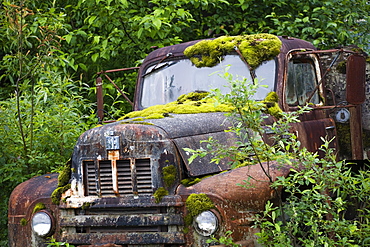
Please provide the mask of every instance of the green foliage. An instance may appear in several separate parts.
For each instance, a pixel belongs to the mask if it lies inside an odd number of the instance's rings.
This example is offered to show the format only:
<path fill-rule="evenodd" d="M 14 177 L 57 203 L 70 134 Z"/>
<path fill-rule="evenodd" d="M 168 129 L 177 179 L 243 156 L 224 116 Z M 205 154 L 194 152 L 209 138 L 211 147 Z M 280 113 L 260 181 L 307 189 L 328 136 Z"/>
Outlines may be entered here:
<path fill-rule="evenodd" d="M 0 229 L 6 229 L 6 218 L 7 198 L 15 185 L 33 176 L 57 169 L 69 158 L 74 141 L 79 134 L 93 123 L 91 106 L 91 102 L 95 102 L 95 73 L 99 71 L 139 65 L 141 60 L 154 46 L 161 47 L 186 41 L 223 35 L 238 35 L 258 33 L 282 34 L 307 39 L 322 48 L 353 44 L 368 48 L 369 38 L 369 6 L 366 1 L 350 1 L 346 0 L 326 1 L 311 0 L 301 2 L 285 0 L 274 1 L 270 0 L 257 1 L 253 0 L 164 0 L 138 1 L 116 0 L 40 1 L 27 0 L 23 1 L 2 1 L 0 20 L 1 57 L 0 70 L 0 139 L 1 185 L 3 189 L 0 195 L 1 205 Z M 131 110 L 131 106 L 123 100 L 111 84 L 104 82 L 105 110 L 115 119 Z M 114 76 L 116 84 L 133 99 L 136 72 L 118 72 Z M 0 246 L 6 246 L 6 231 L 1 231 L 0 236 Z M 239 157 L 242 151 L 234 149 L 235 161 Z"/>
<path fill-rule="evenodd" d="M 280 177 L 271 185 L 274 187 L 283 186 L 287 198 L 281 206 L 268 204 L 263 215 L 258 218 L 257 224 L 261 229 L 259 241 L 266 246 L 287 246 L 287 242 L 291 246 L 366 246 L 365 240 L 370 237 L 369 224 L 369 210 L 367 206 L 369 202 L 368 191 L 370 176 L 369 171 L 352 172 L 344 162 L 337 162 L 332 150 L 328 148 L 330 142 L 326 140 L 321 150 L 327 154 L 325 158 L 319 159 L 316 154 L 305 152 L 301 153 L 300 165 L 301 169 L 296 169 L 288 178 Z M 274 241 L 270 242 L 273 236 Z"/>
<path fill-rule="evenodd" d="M 207 243 L 212 243 L 212 244 L 216 243 L 226 247 L 237 247 L 241 246 L 240 244 L 236 244 L 233 242 L 233 238 L 231 237 L 232 233 L 232 231 L 226 231 L 226 233 L 218 239 L 213 236 L 211 236 L 211 238 L 207 240 Z"/>
<path fill-rule="evenodd" d="M 56 242 L 55 238 L 51 237 L 50 239 L 50 243 L 49 241 L 47 247 L 57 246 L 58 247 L 73 247 L 75 246 L 68 243 L 62 242 Z"/>
<path fill-rule="evenodd" d="M 73 81 L 61 64 L 68 61 L 64 53 L 60 50 L 61 44 L 60 32 L 64 29 L 63 21 L 64 16 L 52 9 L 42 12 L 30 3 L 21 2 L 18 6 L 5 1 L 1 8 L 3 25 L 1 29 L 3 46 L 1 51 L 2 57 L 0 65 L 1 72 L 0 79 L 10 89 L 0 96 L 0 143 L 1 147 L 0 152 L 0 182 L 2 189 L 0 196 L 0 229 L 6 229 L 8 197 L 16 185 L 32 177 L 57 170 L 71 155 L 76 138 L 88 128 L 90 105 L 80 94 L 89 90 L 79 81 Z M 6 245 L 6 231 L 1 231 L 0 236 L 0 245 Z"/>
<path fill-rule="evenodd" d="M 235 81 L 232 76 L 226 72 L 224 76 L 228 81 L 232 90 L 229 94 L 221 95 L 217 89 L 214 93 L 218 102 L 236 107 L 228 115 L 237 122 L 232 129 L 226 131 L 232 131 L 239 137 L 234 146 L 225 148 L 212 139 L 208 140 L 207 149 L 193 150 L 193 158 L 207 154 L 213 154 L 215 164 L 221 159 L 227 157 L 232 158 L 232 167 L 254 164 L 260 166 L 271 186 L 280 197 L 277 201 L 267 203 L 263 212 L 256 216 L 255 227 L 259 228 L 258 241 L 264 246 L 366 246 L 370 237 L 369 222 L 370 216 L 369 206 L 370 171 L 358 169 L 353 172 L 345 162 L 338 162 L 333 149 L 329 148 L 331 140 L 322 139 L 321 152 L 326 155 L 322 158 L 316 153 L 308 152 L 306 148 L 302 147 L 296 135 L 290 132 L 290 124 L 299 122 L 298 116 L 307 112 L 309 108 L 305 107 L 295 112 L 281 112 L 278 120 L 268 126 L 271 132 L 275 133 L 273 145 L 267 145 L 262 137 L 264 131 L 265 107 L 263 102 L 252 102 L 251 97 L 259 85 L 242 80 Z M 286 177 L 278 177 L 274 180 L 270 173 L 270 169 L 262 166 L 263 162 L 268 164 L 269 161 L 277 161 L 280 166 L 291 166 L 291 173 Z M 220 237 L 217 241 L 232 244 L 231 238 Z M 248 180 L 254 177 L 245 179 L 246 185 L 240 185 L 248 189 Z M 276 101 L 274 95 L 269 95 L 270 100 Z M 283 194 L 278 194 L 279 188 L 283 188 Z"/>

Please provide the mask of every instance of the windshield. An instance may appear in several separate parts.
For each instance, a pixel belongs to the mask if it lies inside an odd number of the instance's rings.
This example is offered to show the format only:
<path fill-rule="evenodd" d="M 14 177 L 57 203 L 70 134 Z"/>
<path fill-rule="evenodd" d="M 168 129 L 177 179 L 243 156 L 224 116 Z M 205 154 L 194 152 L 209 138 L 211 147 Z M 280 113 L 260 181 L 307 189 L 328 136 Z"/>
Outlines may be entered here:
<path fill-rule="evenodd" d="M 231 91 L 227 86 L 227 81 L 219 76 L 224 73 L 226 67 L 230 66 L 228 72 L 234 75 L 234 79 L 244 77 L 252 84 L 252 80 L 248 68 L 238 55 L 227 55 L 219 64 L 213 67 L 206 67 L 198 68 L 188 59 L 166 61 L 157 65 L 153 65 L 146 70 L 142 78 L 143 82 L 141 102 L 141 107 L 144 108 L 155 105 L 164 104 L 175 101 L 180 95 L 196 91 L 211 91 L 211 89 L 219 88 L 223 94 Z M 255 71 L 260 85 L 267 85 L 267 87 L 260 87 L 254 97 L 255 100 L 263 100 L 269 92 L 274 90 L 275 80 L 275 71 L 276 67 L 274 59 L 261 64 Z"/>

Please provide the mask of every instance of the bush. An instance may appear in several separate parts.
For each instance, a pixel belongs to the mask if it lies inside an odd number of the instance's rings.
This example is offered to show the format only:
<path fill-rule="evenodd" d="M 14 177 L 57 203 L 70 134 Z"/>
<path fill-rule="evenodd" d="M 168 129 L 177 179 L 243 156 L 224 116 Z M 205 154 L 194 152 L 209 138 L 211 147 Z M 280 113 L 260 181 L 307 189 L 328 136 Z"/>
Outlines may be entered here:
<path fill-rule="evenodd" d="M 208 150 L 187 150 L 193 152 L 191 159 L 209 153 L 213 155 L 215 164 L 224 157 L 233 157 L 232 167 L 237 167 L 256 164 L 261 166 L 272 187 L 276 189 L 279 197 L 277 201 L 267 203 L 264 211 L 257 215 L 254 226 L 260 229 L 258 241 L 264 246 L 370 246 L 369 213 L 370 173 L 367 169 L 352 171 L 351 165 L 342 161 L 338 162 L 333 149 L 329 148 L 331 140 L 322 139 L 323 143 L 320 149 L 324 156 L 320 156 L 316 153 L 309 152 L 302 146 L 294 133 L 289 132 L 290 124 L 299 122 L 298 116 L 310 110 L 307 106 L 295 112 L 280 112 L 277 121 L 268 126 L 270 131 L 274 133 L 273 145 L 268 145 L 262 137 L 265 130 L 264 121 L 269 113 L 263 102 L 256 102 L 250 99 L 259 86 L 257 82 L 251 83 L 245 80 L 234 80 L 233 76 L 227 72 L 223 76 L 229 83 L 231 90 L 229 94 L 223 95 L 217 90 L 213 93 L 219 103 L 227 104 L 235 107 L 233 112 L 228 114 L 236 123 L 233 128 L 227 131 L 233 131 L 238 136 L 238 140 L 233 147 L 225 148 L 212 139 L 208 140 Z M 279 177 L 274 181 L 269 173 L 269 169 L 263 169 L 262 162 L 276 161 L 282 166 L 291 166 L 291 174 L 286 177 Z M 245 182 L 242 186 L 248 187 L 248 177 Z M 278 193 L 278 188 L 283 188 L 283 193 Z M 233 246 L 228 239 L 228 246 Z M 225 242 L 223 238 L 217 242 Z M 253 153 L 253 160 L 249 157 Z M 232 237 L 228 231 L 227 236 Z"/>

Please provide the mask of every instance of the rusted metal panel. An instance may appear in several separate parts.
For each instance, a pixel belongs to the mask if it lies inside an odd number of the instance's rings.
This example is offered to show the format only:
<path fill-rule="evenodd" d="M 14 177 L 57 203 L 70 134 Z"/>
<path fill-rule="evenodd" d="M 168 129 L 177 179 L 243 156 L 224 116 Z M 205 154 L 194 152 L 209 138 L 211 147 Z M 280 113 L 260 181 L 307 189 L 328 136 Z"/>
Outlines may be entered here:
<path fill-rule="evenodd" d="M 320 156 L 325 155 L 319 149 L 324 142 L 321 138 L 329 140 L 333 139 L 334 136 L 336 136 L 336 132 L 334 120 L 330 118 L 323 119 L 319 119 L 307 121 L 303 121 L 301 122 L 292 124 L 292 130 L 296 135 L 301 144 L 302 147 L 306 147 L 308 151 L 313 152 L 319 152 Z M 337 148 L 337 141 L 335 138 L 330 145 L 331 148 Z"/>
<path fill-rule="evenodd" d="M 69 234 L 65 236 L 62 236 L 61 241 L 71 243 L 76 245 L 89 244 L 99 244 L 103 243 L 126 244 L 144 245 L 157 244 L 184 244 L 185 242 L 183 233 L 175 232 L 176 233 L 167 232 L 147 233 L 135 232 L 137 233 L 132 232 L 130 233 L 98 233 L 90 234 L 86 233 L 78 234 Z"/>
<path fill-rule="evenodd" d="M 363 103 L 366 98 L 365 92 L 366 70 L 366 62 L 365 58 L 361 55 L 357 54 L 353 54 L 348 57 L 347 64 L 346 72 L 347 84 L 346 95 L 346 99 L 350 104 L 354 104 L 358 105 Z"/>
<path fill-rule="evenodd" d="M 83 227 L 86 226 L 90 227 L 103 226 L 125 227 L 140 226 L 148 226 L 177 225 L 183 225 L 183 220 L 181 215 L 168 213 L 169 214 L 146 214 L 124 215 L 125 211 L 121 211 L 123 215 L 85 215 L 77 215 L 73 216 L 61 217 L 60 222 L 60 226 L 64 227 L 67 226 Z"/>
<path fill-rule="evenodd" d="M 207 155 L 194 161 L 193 163 L 189 164 L 190 153 L 184 150 L 184 148 L 197 149 L 201 147 L 200 141 L 208 140 L 211 137 L 219 143 L 228 146 L 234 145 L 236 138 L 235 134 L 230 132 L 225 132 L 225 130 L 231 127 L 231 122 L 225 115 L 225 113 L 220 112 L 216 113 L 183 114 L 176 115 L 175 113 L 171 118 L 153 120 L 149 120 L 149 121 L 165 130 L 168 135 L 175 143 L 181 155 L 190 175 L 196 176 L 220 172 L 230 168 L 227 164 L 228 160 L 222 160 L 218 165 L 211 163 L 212 155 Z"/>
<path fill-rule="evenodd" d="M 207 143 L 201 143 L 201 141 L 207 140 L 212 137 L 214 141 L 215 140 L 220 144 L 226 146 L 224 147 L 235 145 L 236 137 L 234 133 L 228 132 L 218 132 L 214 133 L 192 136 L 174 139 L 175 142 L 183 159 L 188 171 L 190 176 L 198 176 L 216 173 L 230 169 L 230 165 L 228 163 L 231 159 L 223 159 L 217 164 L 210 161 L 215 157 L 211 154 L 205 155 L 207 156 L 195 158 L 192 163 L 189 163 L 189 159 L 193 154 L 188 152 L 182 149 L 186 147 L 197 150 L 196 149 L 202 148 L 207 151 Z"/>
<path fill-rule="evenodd" d="M 195 193 L 204 193 L 213 201 L 222 221 L 219 232 L 225 232 L 230 229 L 234 232 L 232 236 L 234 240 L 255 240 L 255 234 L 259 230 L 252 227 L 257 213 L 261 212 L 264 208 L 267 201 L 276 199 L 280 189 L 275 190 L 270 187 L 271 183 L 265 172 L 269 171 L 272 181 L 276 180 L 276 176 L 288 176 L 291 167 L 288 165 L 282 166 L 273 161 L 272 162 L 238 168 L 233 170 L 202 179 L 199 183 L 189 187 L 179 186 L 178 193 L 186 196 Z M 246 184 L 247 188 L 237 185 L 244 184 L 243 180 L 249 180 L 250 184 Z M 188 241 L 189 243 L 195 241 L 190 234 Z"/>
<path fill-rule="evenodd" d="M 363 140 L 362 129 L 361 107 L 361 105 L 357 105 L 359 106 L 349 108 L 350 114 L 351 115 L 350 120 L 351 145 L 352 157 L 352 159 L 357 160 L 363 160 L 364 158 Z"/>
<path fill-rule="evenodd" d="M 172 207 L 180 207 L 184 205 L 182 198 L 178 195 L 170 195 L 163 197 L 160 202 L 156 202 L 152 195 L 137 197 L 133 195 L 126 196 L 124 197 L 100 197 L 102 198 L 94 197 L 75 197 L 73 196 L 65 199 L 59 206 L 61 208 L 81 208 L 84 204 L 88 203 L 90 209 L 101 209 L 101 208 L 109 210 L 111 208 L 121 208 L 123 211 L 126 208 L 149 208 Z"/>
<path fill-rule="evenodd" d="M 12 247 L 37 246 L 41 246 L 36 243 L 38 240 L 33 239 L 31 225 L 33 210 L 37 203 L 43 203 L 48 211 L 56 210 L 57 206 L 51 204 L 51 200 L 50 197 L 52 193 L 57 186 L 57 182 L 58 174 L 54 173 L 55 174 L 48 174 L 41 176 L 35 177 L 20 184 L 14 189 L 9 199 L 8 216 L 8 232 L 9 246 Z M 23 220 L 24 224 L 20 224 Z M 33 242 L 36 245 L 32 245 Z"/>
<path fill-rule="evenodd" d="M 218 132 L 222 132 L 227 129 L 231 126 L 231 122 L 225 115 L 225 113 L 219 112 L 214 113 L 209 113 L 187 114 L 171 114 L 171 116 L 167 118 L 147 120 L 149 122 L 159 127 L 164 130 L 167 134 L 169 138 L 173 139 L 185 137 L 205 134 Z"/>

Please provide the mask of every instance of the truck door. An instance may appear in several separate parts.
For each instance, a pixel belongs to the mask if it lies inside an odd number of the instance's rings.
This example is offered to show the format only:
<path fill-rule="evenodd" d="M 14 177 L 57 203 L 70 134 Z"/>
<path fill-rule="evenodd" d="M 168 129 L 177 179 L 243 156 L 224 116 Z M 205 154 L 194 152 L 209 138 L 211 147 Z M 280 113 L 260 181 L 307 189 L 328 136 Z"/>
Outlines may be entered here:
<path fill-rule="evenodd" d="M 320 67 L 318 58 L 316 54 L 295 54 L 292 52 L 287 56 L 287 60 L 284 83 L 285 83 L 283 102 L 286 111 L 295 111 L 300 107 L 308 104 L 312 110 L 300 116 L 300 123 L 293 124 L 292 129 L 295 133 L 302 144 L 302 147 L 306 147 L 309 151 L 314 152 L 318 151 L 323 142 L 321 138 L 325 138 L 331 140 L 335 135 L 335 125 L 333 119 L 330 118 L 327 110 L 323 107 L 325 103 L 325 98 L 323 84 L 320 83 L 321 77 Z M 336 146 L 336 140 L 334 140 L 331 145 L 334 149 Z"/>

